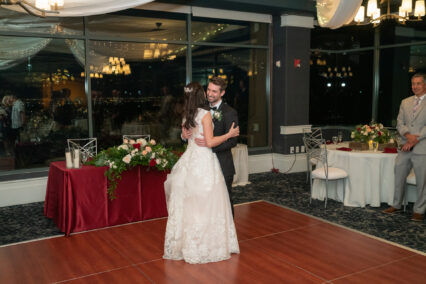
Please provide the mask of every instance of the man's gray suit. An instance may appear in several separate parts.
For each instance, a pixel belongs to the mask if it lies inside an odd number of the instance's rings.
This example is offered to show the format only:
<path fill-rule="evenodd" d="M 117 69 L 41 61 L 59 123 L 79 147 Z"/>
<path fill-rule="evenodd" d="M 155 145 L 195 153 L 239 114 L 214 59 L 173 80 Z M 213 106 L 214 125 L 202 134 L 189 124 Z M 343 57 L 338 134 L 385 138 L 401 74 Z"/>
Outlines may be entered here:
<path fill-rule="evenodd" d="M 417 199 L 414 205 L 413 210 L 415 213 L 424 214 L 426 209 L 426 98 L 425 96 L 415 112 L 412 111 L 415 103 L 415 96 L 411 96 L 411 97 L 404 99 L 401 103 L 397 121 L 397 129 L 399 133 L 403 138 L 401 143 L 405 144 L 406 140 L 404 134 L 408 133 L 410 134 L 419 135 L 418 139 L 419 141 L 410 152 L 404 152 L 400 151 L 397 156 L 395 163 L 395 194 L 393 207 L 399 209 L 401 207 L 404 196 L 406 178 L 413 167 L 416 176 L 417 190 Z"/>

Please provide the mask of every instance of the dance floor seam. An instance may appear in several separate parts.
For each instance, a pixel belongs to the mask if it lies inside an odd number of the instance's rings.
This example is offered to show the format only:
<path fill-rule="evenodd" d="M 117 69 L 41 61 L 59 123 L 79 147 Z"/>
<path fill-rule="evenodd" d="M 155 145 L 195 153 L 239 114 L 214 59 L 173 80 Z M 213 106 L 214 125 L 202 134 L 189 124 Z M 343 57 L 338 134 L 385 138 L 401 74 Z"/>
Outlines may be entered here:
<path fill-rule="evenodd" d="M 235 254 L 228 260 L 214 263 L 193 265 L 180 261 L 166 260 L 162 259 L 166 218 L 90 231 L 65 237 L 52 238 L 0 247 L 0 274 L 4 283 L 178 283 L 366 283 L 422 282 L 425 277 L 426 257 L 422 254 L 372 237 L 275 204 L 263 201 L 245 203 L 235 207 L 235 220 L 241 253 Z"/>
<path fill-rule="evenodd" d="M 411 256 L 404 257 L 385 263 L 375 266 L 367 268 L 363 270 L 358 271 L 344 276 L 333 279 L 330 281 L 334 281 L 342 279 L 359 274 L 377 269 L 381 267 L 387 266 L 387 265 L 399 262 L 405 259 L 407 259 L 415 257 L 415 255 L 409 255 Z"/>

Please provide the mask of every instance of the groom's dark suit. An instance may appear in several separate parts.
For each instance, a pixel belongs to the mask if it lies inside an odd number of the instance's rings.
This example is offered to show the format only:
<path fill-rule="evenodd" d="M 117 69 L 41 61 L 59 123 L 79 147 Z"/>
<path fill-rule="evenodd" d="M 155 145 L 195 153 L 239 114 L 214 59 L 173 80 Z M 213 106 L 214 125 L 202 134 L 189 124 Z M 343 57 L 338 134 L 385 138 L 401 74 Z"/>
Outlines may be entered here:
<path fill-rule="evenodd" d="M 233 177 L 234 177 L 235 171 L 231 149 L 237 145 L 237 139 L 238 138 L 234 137 L 217 146 L 212 148 L 213 152 L 217 155 L 225 180 L 228 191 L 231 204 L 232 212 L 234 215 L 232 195 L 231 193 Z M 213 136 L 219 136 L 223 135 L 227 133 L 231 127 L 231 126 L 234 121 L 234 127 L 238 125 L 238 116 L 236 110 L 235 110 L 224 102 L 222 101 L 217 111 L 222 112 L 222 119 L 220 120 L 213 118 L 214 127 Z"/>

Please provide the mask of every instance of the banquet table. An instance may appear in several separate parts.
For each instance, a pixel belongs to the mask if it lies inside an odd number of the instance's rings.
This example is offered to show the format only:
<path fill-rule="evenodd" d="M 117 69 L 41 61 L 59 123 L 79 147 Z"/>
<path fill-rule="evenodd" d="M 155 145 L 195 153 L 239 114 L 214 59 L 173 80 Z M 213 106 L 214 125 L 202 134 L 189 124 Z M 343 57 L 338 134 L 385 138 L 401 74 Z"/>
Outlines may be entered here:
<path fill-rule="evenodd" d="M 84 166 L 79 169 L 67 169 L 64 161 L 50 163 L 44 210 L 44 215 L 53 220 L 65 235 L 72 233 L 115 225 L 167 216 L 167 210 L 163 183 L 168 173 L 145 167 L 135 167 L 123 173 L 116 189 L 116 199 L 110 200 L 107 194 L 107 179 L 104 174 L 107 167 Z"/>
<path fill-rule="evenodd" d="M 327 155 L 329 166 L 343 169 L 349 174 L 346 183 L 342 180 L 329 181 L 328 186 L 328 198 L 342 201 L 344 192 L 344 206 L 363 207 L 367 205 L 379 207 L 381 202 L 392 205 L 394 194 L 394 164 L 397 153 L 383 153 L 380 151 L 342 151 L 336 149 L 342 147 L 348 147 L 348 142 L 344 142 L 336 145 L 327 145 Z M 325 196 L 325 181 L 321 180 L 315 179 L 313 184 L 312 193 L 312 198 L 323 200 Z M 415 195 L 411 194 L 408 197 L 408 201 L 415 201 Z"/>

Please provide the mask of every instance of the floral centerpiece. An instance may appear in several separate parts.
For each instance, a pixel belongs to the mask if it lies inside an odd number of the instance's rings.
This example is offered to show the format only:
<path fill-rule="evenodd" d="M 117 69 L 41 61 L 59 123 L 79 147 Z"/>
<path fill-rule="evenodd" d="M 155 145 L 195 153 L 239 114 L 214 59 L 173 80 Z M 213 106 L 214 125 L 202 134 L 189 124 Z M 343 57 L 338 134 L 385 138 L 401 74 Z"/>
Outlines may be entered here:
<path fill-rule="evenodd" d="M 357 125 L 351 133 L 351 138 L 356 142 L 361 142 L 366 143 L 367 147 L 370 141 L 374 141 L 382 145 L 389 143 L 392 144 L 394 143 L 393 139 L 389 130 L 382 125 L 384 124 L 378 123 L 372 123 L 368 124 L 362 125 Z"/>
<path fill-rule="evenodd" d="M 371 123 L 373 124 L 365 125 L 360 125 L 356 126 L 355 130 L 353 130 L 351 134 L 351 138 L 355 141 L 362 142 L 368 142 L 371 140 L 382 144 L 385 143 L 393 143 L 389 130 L 382 125 L 384 124 L 378 123 Z"/>
<path fill-rule="evenodd" d="M 98 166 L 109 166 L 105 173 L 108 180 L 108 195 L 111 200 L 116 198 L 115 190 L 123 172 L 135 166 L 139 165 L 146 166 L 150 168 L 155 168 L 159 170 L 170 170 L 180 157 L 178 153 L 159 144 L 153 139 L 149 141 L 142 139 L 132 140 L 124 139 L 123 144 L 119 146 L 111 147 L 98 153 L 94 158 L 86 163 L 86 164 Z"/>

